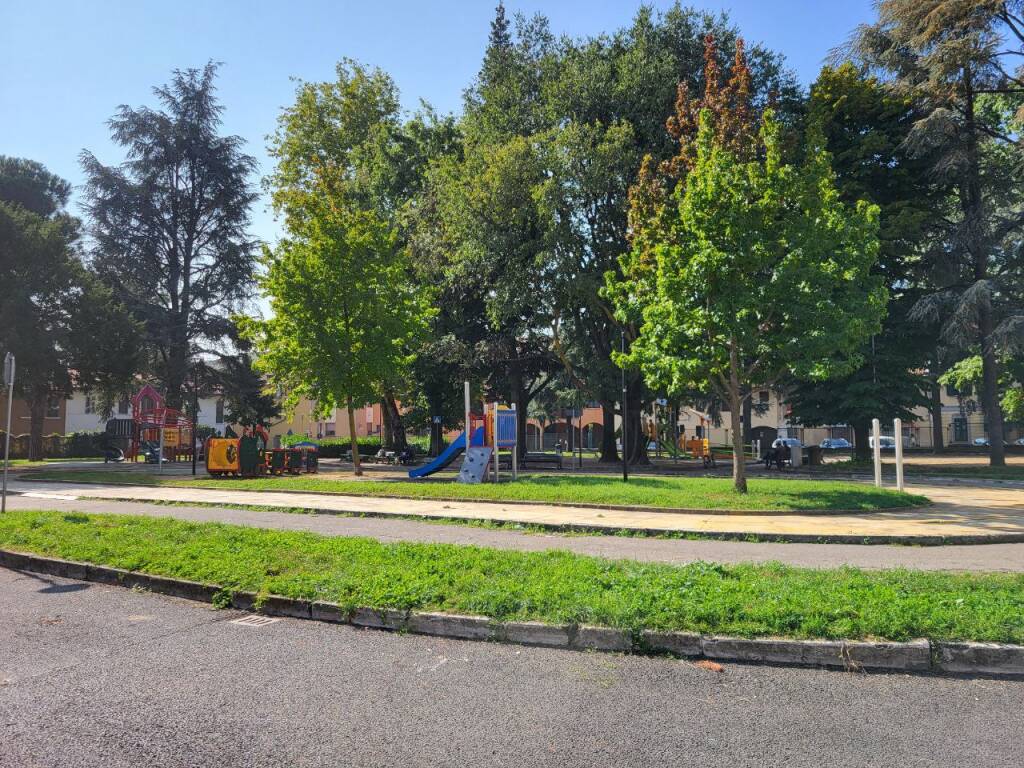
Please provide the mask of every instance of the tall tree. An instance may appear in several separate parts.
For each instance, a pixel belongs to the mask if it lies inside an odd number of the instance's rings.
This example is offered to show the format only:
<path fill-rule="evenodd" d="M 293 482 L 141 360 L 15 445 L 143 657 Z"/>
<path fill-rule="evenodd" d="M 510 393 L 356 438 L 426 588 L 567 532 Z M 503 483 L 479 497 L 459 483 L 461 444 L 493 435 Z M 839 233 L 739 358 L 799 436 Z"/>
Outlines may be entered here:
<path fill-rule="evenodd" d="M 307 190 L 323 167 L 335 169 L 336 182 L 348 205 L 372 212 L 397 236 L 399 247 L 407 247 L 422 215 L 420 194 L 430 160 L 458 152 L 458 132 L 453 119 L 436 115 L 428 105 L 403 124 L 398 91 L 392 78 L 382 71 L 345 58 L 337 66 L 333 81 L 299 84 L 294 103 L 283 111 L 269 150 L 278 163 L 266 182 L 276 209 L 291 219 L 300 219 L 305 213 Z M 385 438 L 397 449 L 407 445 L 402 412 L 398 407 L 398 398 L 407 403 L 411 398 L 407 378 L 397 372 L 376 382 L 375 398 L 380 400 L 385 416 Z M 408 262 L 410 282 L 416 282 L 412 273 L 418 265 Z"/>
<path fill-rule="evenodd" d="M 877 256 L 877 208 L 861 202 L 854 211 L 840 201 L 826 155 L 812 132 L 806 161 L 799 168 L 782 163 L 781 126 L 766 111 L 757 143 L 731 142 L 710 107 L 699 112 L 697 137 L 687 158 L 688 170 L 642 238 L 635 239 L 632 260 L 649 259 L 639 271 L 640 283 L 618 283 L 609 275 L 610 294 L 619 299 L 622 315 L 639 309 L 644 322 L 627 358 L 620 361 L 640 368 L 651 385 L 663 388 L 672 396 L 685 390 L 713 390 L 729 408 L 734 456 L 733 474 L 736 491 L 747 492 L 740 415 L 744 398 L 753 384 L 772 384 L 784 376 L 821 379 L 845 372 L 853 353 L 870 333 L 877 332 L 887 299 L 883 283 L 869 272 Z"/>
<path fill-rule="evenodd" d="M 856 354 L 864 363 L 845 376 L 821 382 L 793 382 L 785 394 L 795 421 L 808 425 L 849 424 L 854 429 L 856 454 L 864 459 L 870 454 L 869 435 L 871 418 L 914 420 L 916 406 L 932 406 L 932 387 L 937 387 L 938 343 L 935 333 L 907 317 L 930 279 L 922 264 L 925 248 L 940 227 L 947 187 L 936 182 L 928 158 L 919 156 L 907 147 L 907 138 L 922 115 L 908 95 L 890 92 L 875 78 L 846 63 L 838 67 L 825 67 L 811 87 L 807 120 L 822 132 L 843 201 L 852 206 L 862 198 L 880 207 L 879 258 L 873 270 L 884 279 L 890 293 L 889 309 L 881 330 Z M 934 437 L 941 447 L 941 410 L 939 428 Z"/>
<path fill-rule="evenodd" d="M 674 6 L 661 15 L 642 7 L 629 29 L 581 41 L 565 40 L 560 44 L 560 62 L 546 88 L 548 111 L 561 117 L 545 143 L 549 173 L 542 199 L 549 208 L 551 265 L 547 293 L 552 296 L 555 350 L 573 378 L 593 398 L 601 401 L 604 417 L 602 460 L 616 459 L 614 412 L 620 396 L 620 373 L 610 360 L 624 332 L 628 340 L 635 338 L 636 324 L 617 322 L 610 302 L 600 294 L 606 272 L 619 270 L 618 257 L 629 249 L 629 189 L 636 181 L 642 158 L 649 155 L 654 168 L 679 152 L 676 105 L 680 87 L 686 92 L 703 92 L 705 76 L 702 41 L 709 35 L 720 42 L 714 49 L 713 77 L 719 76 L 742 45 L 728 19 Z M 756 46 L 743 58 L 749 73 L 749 109 L 756 114 L 773 95 L 788 111 L 796 91 L 777 56 Z M 627 371 L 629 432 L 639 434 L 641 412 L 649 397 L 639 371 Z M 631 462 L 646 461 L 646 441 L 627 441 Z"/>
<path fill-rule="evenodd" d="M 29 458 L 42 459 L 44 421 L 48 403 L 68 397 L 76 386 L 94 393 L 101 402 L 101 412 L 108 411 L 115 396 L 124 392 L 140 361 L 136 327 L 110 293 L 83 265 L 76 245 L 79 229 L 78 221 L 64 211 L 71 186 L 36 162 L 0 156 L 0 297 L 0 347 L 16 354 L 18 369 L 16 392 L 27 401 L 30 414 Z"/>
<path fill-rule="evenodd" d="M 549 315 L 544 292 L 543 272 L 546 261 L 546 227 L 535 198 L 535 190 L 544 179 L 545 169 L 535 136 L 549 124 L 541 96 L 546 67 L 551 64 L 554 41 L 544 18 L 518 19 L 513 36 L 499 6 L 481 69 L 465 97 L 465 112 L 461 125 L 464 146 L 460 155 L 437 163 L 429 175 L 429 189 L 437 220 L 423 223 L 439 234 L 431 243 L 447 250 L 428 262 L 437 265 L 436 278 L 443 294 L 460 299 L 458 330 L 468 332 L 457 344 L 466 352 L 463 368 L 485 381 L 490 395 L 526 409 L 555 363 L 550 347 Z M 525 445 L 525 420 L 521 420 L 519 439 Z"/>
<path fill-rule="evenodd" d="M 201 69 L 175 70 L 170 83 L 153 89 L 159 108 L 121 106 L 109 123 L 113 141 L 125 150 L 125 162 L 107 167 L 87 150 L 80 157 L 86 177 L 84 208 L 92 241 L 92 263 L 102 278 L 144 326 L 154 374 L 164 389 L 169 406 L 183 407 L 187 377 L 206 351 L 217 347 L 231 332 L 230 315 L 252 296 L 256 252 L 255 243 L 247 234 L 250 207 L 257 196 L 250 183 L 256 160 L 242 152 L 242 138 L 219 135 L 223 108 L 216 99 L 215 79 L 218 66 L 211 63 Z"/>
<path fill-rule="evenodd" d="M 1024 309 L 1013 297 L 1020 296 L 1024 277 L 1019 246 L 1024 219 L 1024 200 L 1019 193 L 1024 154 L 1019 135 L 1024 77 L 1021 70 L 1008 68 L 1024 54 L 1024 4 L 1018 0 L 882 0 L 878 5 L 878 22 L 860 28 L 851 51 L 882 72 L 895 92 L 909 95 L 925 114 L 908 137 L 911 145 L 932 157 L 934 173 L 954 186 L 946 231 L 937 244 L 932 265 L 938 283 L 935 293 L 917 305 L 915 317 L 943 323 L 945 337 L 953 346 L 978 352 L 982 360 L 981 402 L 990 438 L 990 464 L 1004 466 L 1003 418 L 998 399 L 1001 353 L 1021 346 Z"/>
<path fill-rule="evenodd" d="M 289 237 L 265 255 L 266 276 L 260 281 L 274 316 L 264 321 L 243 321 L 242 330 L 258 352 L 257 366 L 286 392 L 286 404 L 294 406 L 301 396 L 313 400 L 321 411 L 346 408 L 355 472 L 361 474 L 353 405 L 370 401 L 381 383 L 408 365 L 408 353 L 430 314 L 428 297 L 408 282 L 407 251 L 399 246 L 394 230 L 373 211 L 358 207 L 345 198 L 345 170 L 326 166 L 301 194 L 293 189 L 287 221 Z"/>

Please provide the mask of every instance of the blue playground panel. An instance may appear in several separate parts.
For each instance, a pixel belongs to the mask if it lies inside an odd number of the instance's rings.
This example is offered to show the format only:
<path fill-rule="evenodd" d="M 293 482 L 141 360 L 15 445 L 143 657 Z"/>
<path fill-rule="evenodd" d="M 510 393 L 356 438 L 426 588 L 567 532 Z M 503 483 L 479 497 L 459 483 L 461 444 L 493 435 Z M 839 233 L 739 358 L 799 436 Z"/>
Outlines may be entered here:
<path fill-rule="evenodd" d="M 499 448 L 511 448 L 516 446 L 517 440 L 517 419 L 515 410 L 497 410 L 497 444 Z"/>

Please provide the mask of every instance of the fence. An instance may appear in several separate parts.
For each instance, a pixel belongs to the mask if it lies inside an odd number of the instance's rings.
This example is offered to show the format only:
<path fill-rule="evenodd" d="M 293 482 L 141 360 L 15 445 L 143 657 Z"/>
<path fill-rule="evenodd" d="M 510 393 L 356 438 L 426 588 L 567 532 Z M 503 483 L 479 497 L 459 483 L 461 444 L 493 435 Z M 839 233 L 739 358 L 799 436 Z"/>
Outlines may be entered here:
<path fill-rule="evenodd" d="M 94 458 L 103 456 L 102 446 L 105 433 L 101 431 L 93 432 L 78 432 L 66 434 L 52 434 L 43 436 L 43 458 Z M 26 459 L 29 455 L 30 434 L 11 434 L 10 459 Z M 0 428 L 0 449 L 6 433 Z"/>

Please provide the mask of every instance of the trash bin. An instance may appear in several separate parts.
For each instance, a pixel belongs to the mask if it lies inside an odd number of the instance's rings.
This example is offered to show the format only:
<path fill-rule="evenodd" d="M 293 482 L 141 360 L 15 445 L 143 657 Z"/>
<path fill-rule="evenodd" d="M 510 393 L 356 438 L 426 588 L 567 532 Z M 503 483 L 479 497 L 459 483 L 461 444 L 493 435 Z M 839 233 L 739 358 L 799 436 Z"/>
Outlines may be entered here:
<path fill-rule="evenodd" d="M 811 466 L 821 466 L 823 463 L 823 451 L 821 447 L 816 445 L 807 446 L 808 458 L 808 464 Z"/>
<path fill-rule="evenodd" d="M 299 448 L 291 448 L 286 451 L 286 461 L 285 468 L 288 473 L 297 475 L 301 472 L 304 462 L 303 453 L 303 449 Z"/>

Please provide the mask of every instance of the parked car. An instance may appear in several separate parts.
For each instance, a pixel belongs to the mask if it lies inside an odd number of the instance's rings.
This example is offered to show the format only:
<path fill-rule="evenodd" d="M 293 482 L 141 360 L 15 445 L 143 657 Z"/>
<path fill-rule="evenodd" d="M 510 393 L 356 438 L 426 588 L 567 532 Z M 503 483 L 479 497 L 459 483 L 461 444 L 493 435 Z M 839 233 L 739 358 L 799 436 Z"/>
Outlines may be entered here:
<path fill-rule="evenodd" d="M 778 448 L 782 447 L 793 448 L 802 448 L 803 446 L 802 442 L 796 438 L 776 438 L 772 444 L 772 448 Z"/>
<path fill-rule="evenodd" d="M 1017 439 L 1014 443 L 1014 445 L 1020 446 L 1024 447 L 1024 437 L 1022 437 Z"/>
<path fill-rule="evenodd" d="M 820 446 L 823 450 L 846 450 L 852 448 L 852 444 L 844 438 L 828 438 L 821 441 Z"/>
<path fill-rule="evenodd" d="M 896 445 L 896 441 L 894 437 L 884 435 L 879 437 L 879 447 L 880 451 L 895 451 Z M 869 447 L 874 450 L 875 440 L 874 436 L 869 436 Z"/>

